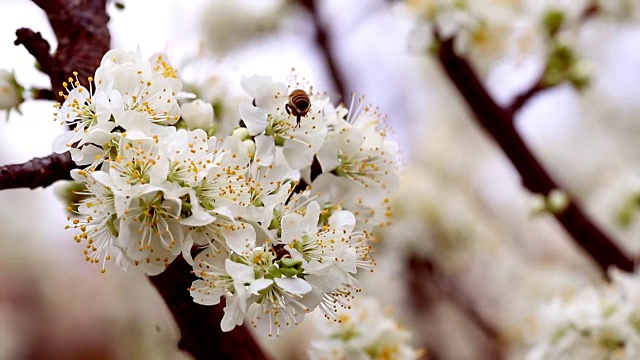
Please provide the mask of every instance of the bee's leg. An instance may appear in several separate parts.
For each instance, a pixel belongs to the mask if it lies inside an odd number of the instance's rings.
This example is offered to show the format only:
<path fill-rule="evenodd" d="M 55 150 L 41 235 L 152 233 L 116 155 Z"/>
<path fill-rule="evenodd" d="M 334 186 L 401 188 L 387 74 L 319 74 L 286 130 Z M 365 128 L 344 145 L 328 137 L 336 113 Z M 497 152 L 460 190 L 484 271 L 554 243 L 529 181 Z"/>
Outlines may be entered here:
<path fill-rule="evenodd" d="M 301 121 L 301 115 L 299 114 L 297 114 L 296 121 L 296 126 L 294 127 L 298 128 L 300 127 Z"/>

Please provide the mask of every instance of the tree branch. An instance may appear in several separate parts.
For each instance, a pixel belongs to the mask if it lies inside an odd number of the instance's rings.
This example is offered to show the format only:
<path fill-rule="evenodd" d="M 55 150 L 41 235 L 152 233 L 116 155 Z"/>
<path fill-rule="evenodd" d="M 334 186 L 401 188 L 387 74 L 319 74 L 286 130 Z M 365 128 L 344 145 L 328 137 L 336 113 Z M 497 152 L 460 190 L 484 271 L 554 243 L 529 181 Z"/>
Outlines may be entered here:
<path fill-rule="evenodd" d="M 34 101 L 35 100 L 54 100 L 55 98 L 54 94 L 53 93 L 50 89 L 46 89 L 37 88 L 33 89 L 32 88 L 32 93 Z"/>
<path fill-rule="evenodd" d="M 52 57 L 49 53 L 50 45 L 39 33 L 23 28 L 17 31 L 16 45 L 22 44 L 38 61 L 42 70 L 50 77 L 53 94 L 58 102 L 62 102 L 63 98 L 58 94 L 63 90 L 62 83 L 76 70 L 79 74 L 78 79 L 86 86 L 88 77 L 93 76 L 103 56 L 110 49 L 110 36 L 107 26 L 109 18 L 106 12 L 106 0 L 33 0 L 36 4 L 45 10 L 58 40 L 58 47 Z M 266 356 L 245 327 L 238 327 L 233 332 L 223 333 L 220 329 L 220 322 L 223 316 L 223 305 L 209 307 L 195 304 L 191 298 L 188 289 L 195 277 L 191 272 L 191 268 L 183 258 L 178 258 L 160 275 L 150 278 L 171 311 L 181 331 L 180 348 L 190 353 L 197 359 L 225 358 L 230 359 L 266 359 Z M 47 157 L 34 159 L 26 163 L 0 167 L 0 189 L 47 186 L 59 179 L 70 179 L 70 171 L 76 166 L 68 152 L 63 154 L 54 154 Z"/>
<path fill-rule="evenodd" d="M 453 46 L 453 39 L 442 41 L 438 53 L 438 60 L 448 76 L 469 106 L 478 122 L 498 144 L 520 174 L 524 186 L 532 192 L 547 196 L 552 191 L 560 188 L 551 178 L 529 149 L 517 132 L 513 124 L 514 111 L 500 107 L 491 97 L 466 59 L 459 57 L 455 52 Z M 627 272 L 633 272 L 635 266 L 634 261 L 621 251 L 619 247 L 600 230 L 575 202 L 571 201 L 564 211 L 554 214 L 557 219 L 578 245 L 598 264 L 605 275 L 609 266 L 615 266 Z"/>
<path fill-rule="evenodd" d="M 330 36 L 322 20 L 318 11 L 318 5 L 316 0 L 299 0 L 300 4 L 306 8 L 312 17 L 316 32 L 316 42 L 321 49 L 321 53 L 329 70 L 331 76 L 334 82 L 338 95 L 338 99 L 344 101 L 346 92 L 345 80 L 344 73 L 339 69 L 334 52 L 331 47 Z"/>
<path fill-rule="evenodd" d="M 106 12 L 106 0 L 77 0 L 73 1 L 61 0 L 34 0 L 34 3 L 46 12 L 50 23 L 58 41 L 58 46 L 53 56 L 49 54 L 49 44 L 42 38 L 40 34 L 25 28 L 20 29 L 16 32 L 17 38 L 14 43 L 24 45 L 40 64 L 42 70 L 50 77 L 52 90 L 56 101 L 63 103 L 64 99 L 58 94 L 64 90 L 62 83 L 68 79 L 75 70 L 79 73 L 78 78 L 83 85 L 88 86 L 87 77 L 92 76 L 99 65 L 103 55 L 110 49 L 110 36 L 107 26 L 109 18 Z"/>
<path fill-rule="evenodd" d="M 523 106 L 534 96 L 546 89 L 550 87 L 544 84 L 544 73 L 548 70 L 544 68 L 543 73 L 540 77 L 531 87 L 520 94 L 514 99 L 512 103 L 507 109 L 512 113 L 516 113 Z M 584 22 L 599 14 L 601 10 L 596 2 L 585 8 L 583 12 L 578 18 L 581 22 Z M 556 36 L 555 32 L 552 36 Z"/>
<path fill-rule="evenodd" d="M 26 28 L 21 28 L 16 31 L 16 39 L 13 44 L 17 46 L 23 45 L 27 50 L 36 60 L 44 73 L 50 76 L 53 66 L 53 58 L 50 52 L 50 44 L 42 37 L 40 32 L 34 32 L 33 30 Z"/>
<path fill-rule="evenodd" d="M 236 328 L 230 332 L 222 332 L 220 328 L 220 322 L 224 314 L 223 310 L 224 302 L 215 306 L 205 306 L 194 303 L 189 293 L 188 289 L 197 278 L 192 272 L 192 268 L 182 257 L 178 257 L 161 275 L 150 277 L 152 283 L 165 300 L 180 329 L 182 337 L 178 345 L 180 349 L 188 352 L 197 359 L 268 359 L 260 348 L 245 325 Z"/>
<path fill-rule="evenodd" d="M 8 165 L 0 167 L 0 190 L 16 188 L 27 188 L 34 189 L 40 187 L 46 187 L 59 180 L 71 180 L 70 171 L 78 166 L 72 161 L 69 152 L 61 154 L 54 154 L 41 158 L 35 158 L 25 163 L 21 164 Z"/>
<path fill-rule="evenodd" d="M 539 93 L 548 88 L 543 85 L 542 76 L 539 80 L 534 83 L 531 87 L 515 97 L 511 105 L 508 106 L 508 111 L 513 114 L 517 112 L 533 97 Z"/>

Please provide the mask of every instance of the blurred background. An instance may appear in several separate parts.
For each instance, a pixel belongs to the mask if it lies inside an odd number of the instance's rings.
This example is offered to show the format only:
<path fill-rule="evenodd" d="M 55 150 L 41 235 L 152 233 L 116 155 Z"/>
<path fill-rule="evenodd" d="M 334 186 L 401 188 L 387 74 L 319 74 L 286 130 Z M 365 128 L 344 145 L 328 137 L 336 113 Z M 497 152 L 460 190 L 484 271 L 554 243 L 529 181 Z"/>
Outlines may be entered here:
<path fill-rule="evenodd" d="M 518 175 L 502 153 L 479 128 L 436 62 L 416 42 L 416 20 L 400 3 L 380 0 L 318 1 L 318 12 L 345 88 L 347 105 L 352 92 L 378 107 L 393 131 L 390 136 L 400 144 L 401 186 L 393 200 L 395 224 L 378 232 L 377 271 L 362 278 L 366 294 L 378 297 L 413 334 L 414 346 L 426 348 L 429 359 L 523 358 L 535 328 L 536 308 L 555 297 L 601 281 L 594 265 L 577 249 L 550 215 L 533 215 L 535 199 L 522 188 Z M 66 230 L 66 205 L 59 200 L 60 185 L 45 189 L 0 191 L 0 359 L 188 359 L 177 350 L 178 331 L 161 299 L 145 277 L 111 268 L 104 274 L 83 260 L 82 250 Z M 572 40 L 591 73 L 590 85 L 581 91 L 566 83 L 539 94 L 522 109 L 516 120 L 518 130 L 552 174 L 630 254 L 640 254 L 640 224 L 635 220 L 640 189 L 640 45 L 640 26 L 637 21 L 605 20 L 586 24 Z M 112 48 L 139 49 L 145 58 L 158 51 L 165 51 L 186 82 L 212 91 L 211 97 L 223 97 L 235 90 L 215 85 L 216 80 L 255 74 L 269 75 L 283 82 L 295 67 L 320 91 L 337 94 L 338 89 L 315 37 L 317 29 L 309 12 L 298 4 L 282 0 L 252 1 L 193 1 L 161 0 L 150 2 L 127 0 L 122 10 L 110 3 Z M 63 129 L 53 121 L 52 101 L 23 102 L 18 111 L 0 115 L 0 165 L 16 163 L 51 154 L 51 142 Z M 0 0 L 0 68 L 14 71 L 18 82 L 27 88 L 47 88 L 50 80 L 34 68 L 34 60 L 23 47 L 13 46 L 15 30 L 24 26 L 40 32 L 55 47 L 55 38 L 43 12 L 28 0 Z M 476 53 L 470 54 L 493 96 L 504 105 L 537 80 L 545 59 L 533 50 L 523 56 L 492 57 Z M 263 340 L 276 359 L 300 359 L 315 331 L 312 319 L 276 340 Z"/>

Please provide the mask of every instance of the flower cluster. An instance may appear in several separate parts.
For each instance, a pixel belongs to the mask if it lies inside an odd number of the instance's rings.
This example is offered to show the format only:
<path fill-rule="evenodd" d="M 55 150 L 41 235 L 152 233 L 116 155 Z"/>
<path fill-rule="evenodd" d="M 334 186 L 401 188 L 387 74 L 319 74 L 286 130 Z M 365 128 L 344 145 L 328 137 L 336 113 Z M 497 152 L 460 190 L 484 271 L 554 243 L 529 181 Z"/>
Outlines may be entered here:
<path fill-rule="evenodd" d="M 410 39 L 413 46 L 420 51 L 430 47 L 436 49 L 440 41 L 452 40 L 456 52 L 470 57 L 479 69 L 485 72 L 498 60 L 507 58 L 520 64 L 523 60 L 533 60 L 541 63 L 543 72 L 542 84 L 546 86 L 553 86 L 567 81 L 579 89 L 588 84 L 589 68 L 579 57 L 580 52 L 578 30 L 590 18 L 597 17 L 609 19 L 625 9 L 637 12 L 640 8 L 624 0 L 600 1 L 579 0 L 573 1 L 498 1 L 492 0 L 470 1 L 442 0 L 408 0 L 405 7 L 416 21 L 416 25 Z"/>
<path fill-rule="evenodd" d="M 423 351 L 413 349 L 409 344 L 410 334 L 398 325 L 395 320 L 381 309 L 379 303 L 372 298 L 364 298 L 354 301 L 353 306 L 350 310 L 340 315 L 339 322 L 324 322 L 322 331 L 323 335 L 321 339 L 312 341 L 308 353 L 310 360 L 349 359 L 387 359 L 391 360 L 418 359 L 423 355 Z"/>
<path fill-rule="evenodd" d="M 140 54 L 114 49 L 104 56 L 89 89 L 81 85 L 77 78 L 68 80 L 64 104 L 57 104 L 56 119 L 70 127 L 53 143 L 57 152 L 70 151 L 75 162 L 85 168 L 72 171 L 73 179 L 85 185 L 76 212 L 68 227 L 80 230 L 74 240 L 85 245 L 86 260 L 103 265 L 114 256 L 121 267 L 138 269 L 148 275 L 158 275 L 181 254 L 191 264 L 198 278 L 190 290 L 195 302 L 209 305 L 219 303 L 223 295 L 227 297 L 222 329 L 228 332 L 248 317 L 254 326 L 264 328 L 269 335 L 279 335 L 281 327 L 297 324 L 306 313 L 319 306 L 328 317 L 336 318 L 335 312 L 360 290 L 355 275 L 360 270 L 371 271 L 375 264 L 371 256 L 372 227 L 388 223 L 387 195 L 396 187 L 395 157 L 398 146 L 386 138 L 378 112 L 359 101 L 356 109 L 332 106 L 327 95 L 312 92 L 311 87 L 294 73 L 286 84 L 265 76 L 243 77 L 242 84 L 250 99 L 238 105 L 242 120 L 226 138 L 211 136 L 197 124 L 211 125 L 212 109 L 203 102 L 180 108 L 181 81 L 162 53 L 143 61 Z M 292 97 L 294 89 L 303 95 Z"/>
<path fill-rule="evenodd" d="M 613 282 L 607 287 L 594 287 L 584 288 L 568 298 L 556 299 L 542 308 L 537 319 L 537 335 L 528 356 L 530 360 L 551 358 L 558 359 L 594 358 L 621 359 L 636 359 L 640 354 L 640 312 L 638 308 L 639 300 L 640 279 L 637 274 L 626 274 L 619 271 L 611 272 Z"/>

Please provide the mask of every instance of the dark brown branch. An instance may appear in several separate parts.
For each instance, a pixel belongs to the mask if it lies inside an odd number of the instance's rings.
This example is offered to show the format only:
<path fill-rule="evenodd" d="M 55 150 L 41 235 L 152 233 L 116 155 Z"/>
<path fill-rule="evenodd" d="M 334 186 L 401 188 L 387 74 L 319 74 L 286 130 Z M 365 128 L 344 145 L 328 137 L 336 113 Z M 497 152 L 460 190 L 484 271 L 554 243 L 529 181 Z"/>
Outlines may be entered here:
<path fill-rule="evenodd" d="M 78 77 L 81 83 L 88 86 L 87 77 L 92 76 L 99 65 L 102 57 L 110 48 L 110 36 L 107 26 L 109 18 L 106 12 L 106 0 L 78 0 L 74 1 L 60 0 L 34 0 L 34 2 L 46 12 L 51 25 L 58 40 L 58 46 L 53 56 L 49 55 L 49 44 L 38 34 L 29 29 L 20 29 L 16 32 L 17 38 L 15 45 L 23 44 L 40 64 L 41 68 L 50 78 L 52 91 L 57 101 L 62 102 L 63 98 L 58 94 L 63 90 L 62 83 L 70 77 L 75 70 L 79 73 Z"/>
<path fill-rule="evenodd" d="M 38 88 L 32 90 L 33 98 L 33 99 L 40 100 L 54 100 L 55 98 L 53 92 L 49 89 L 42 89 Z"/>
<path fill-rule="evenodd" d="M 539 80 L 534 83 L 531 87 L 515 97 L 512 103 L 508 108 L 510 112 L 514 114 L 520 110 L 530 99 L 547 88 L 547 87 L 543 85 L 543 81 L 541 77 Z"/>
<path fill-rule="evenodd" d="M 491 97 L 466 59 L 460 57 L 454 52 L 453 41 L 450 39 L 442 42 L 438 52 L 438 60 L 448 76 L 466 101 L 478 122 L 497 143 L 520 174 L 524 186 L 532 192 L 547 196 L 552 190 L 561 188 L 552 179 L 535 157 L 517 132 L 513 124 L 514 112 L 509 109 L 501 108 Z M 621 251 L 619 247 L 600 230 L 575 202 L 571 201 L 568 208 L 554 215 L 575 241 L 600 267 L 604 274 L 610 266 L 615 266 L 627 272 L 632 272 L 635 266 L 634 261 Z"/>
<path fill-rule="evenodd" d="M 70 171 L 78 166 L 71 160 L 71 155 L 67 152 L 62 154 L 54 154 L 41 158 L 35 158 L 25 163 L 21 164 L 8 165 L 0 167 L 0 190 L 16 188 L 27 188 L 34 189 L 40 187 L 46 187 L 59 180 L 71 180 Z"/>
<path fill-rule="evenodd" d="M 161 275 L 150 277 L 151 281 L 165 300 L 181 331 L 182 337 L 179 343 L 179 348 L 189 353 L 197 359 L 254 359 L 258 360 L 267 358 L 253 338 L 246 326 L 236 327 L 232 332 L 222 332 L 220 328 L 220 322 L 224 314 L 223 310 L 224 302 L 215 306 L 205 306 L 194 303 L 188 290 L 196 276 L 192 272 L 192 268 L 182 257 L 178 257 Z"/>
<path fill-rule="evenodd" d="M 331 45 L 330 36 L 322 20 L 318 11 L 318 5 L 316 0 L 300 0 L 300 2 L 308 11 L 312 17 L 316 33 L 316 42 L 321 49 L 321 53 L 325 61 L 336 88 L 338 100 L 345 101 L 346 89 L 345 77 L 343 72 L 340 69 L 337 63 L 335 54 L 332 49 Z"/>
<path fill-rule="evenodd" d="M 26 28 L 21 28 L 16 31 L 16 39 L 13 44 L 17 46 L 23 45 L 31 55 L 35 58 L 43 72 L 48 75 L 52 74 L 53 58 L 50 52 L 50 44 L 42 37 L 40 32 L 34 32 L 33 30 Z"/>

